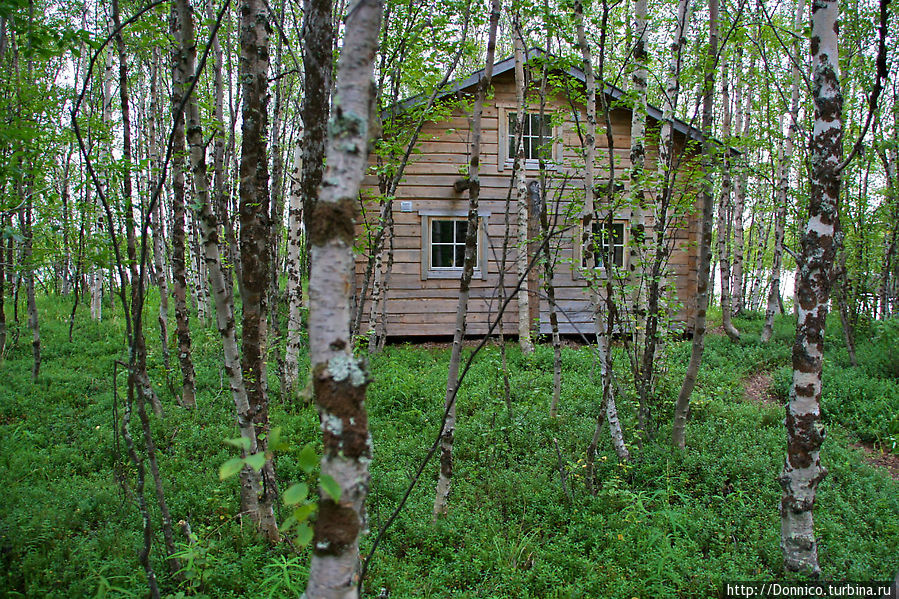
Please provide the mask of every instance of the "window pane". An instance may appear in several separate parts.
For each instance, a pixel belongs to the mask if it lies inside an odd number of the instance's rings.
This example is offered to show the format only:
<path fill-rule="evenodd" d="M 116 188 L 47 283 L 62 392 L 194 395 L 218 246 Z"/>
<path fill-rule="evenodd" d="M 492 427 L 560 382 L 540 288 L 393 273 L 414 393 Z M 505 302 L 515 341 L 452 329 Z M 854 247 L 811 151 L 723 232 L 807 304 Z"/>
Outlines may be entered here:
<path fill-rule="evenodd" d="M 454 266 L 459 267 L 463 267 L 464 265 L 465 247 L 463 243 L 462 245 L 458 245 L 454 246 L 455 248 L 455 261 Z"/>
<path fill-rule="evenodd" d="M 450 220 L 432 220 L 432 243 L 451 243 L 455 240 L 453 238 L 454 226 L 454 221 Z"/>
<path fill-rule="evenodd" d="M 517 123 L 517 113 L 510 112 L 508 115 L 508 159 L 513 160 L 516 155 L 516 146 L 517 135 L 516 131 Z"/>
<path fill-rule="evenodd" d="M 614 223 L 610 224 L 604 221 L 594 221 L 593 225 L 595 250 L 594 251 L 594 266 L 604 266 L 605 261 L 611 261 L 614 265 L 619 267 L 623 266 L 624 244 L 624 224 L 620 223 Z"/>
<path fill-rule="evenodd" d="M 453 267 L 453 245 L 432 245 L 431 266 L 439 268 Z"/>
<path fill-rule="evenodd" d="M 467 224 L 468 224 L 466 220 L 459 220 L 455 222 L 456 234 L 455 243 L 464 245 L 467 229 Z"/>

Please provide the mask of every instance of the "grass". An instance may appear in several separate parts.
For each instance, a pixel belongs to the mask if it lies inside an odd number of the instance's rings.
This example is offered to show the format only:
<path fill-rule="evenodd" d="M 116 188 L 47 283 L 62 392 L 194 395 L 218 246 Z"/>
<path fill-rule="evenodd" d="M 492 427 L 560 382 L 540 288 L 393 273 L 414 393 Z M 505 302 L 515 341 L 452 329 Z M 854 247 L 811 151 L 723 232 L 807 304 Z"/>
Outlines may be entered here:
<path fill-rule="evenodd" d="M 757 343 L 761 322 L 755 317 L 735 321 L 745 335 L 736 345 L 721 337 L 710 337 L 688 424 L 686 454 L 668 448 L 673 401 L 690 351 L 687 342 L 668 347 L 658 436 L 637 449 L 634 437 L 636 402 L 626 389 L 618 403 L 635 461 L 619 466 L 605 430 L 597 456 L 599 489 L 595 497 L 585 490 L 584 457 L 598 411 L 596 369 L 590 348 L 564 348 L 561 415 L 553 421 L 547 415 L 552 386 L 552 350 L 543 345 L 530 357 L 509 346 L 514 411 L 509 418 L 503 399 L 499 349 L 489 346 L 476 361 L 459 398 L 455 477 L 448 518 L 432 526 L 430 519 L 437 465 L 432 463 L 373 560 L 368 583 L 369 597 L 386 587 L 393 597 L 577 598 L 717 597 L 724 580 L 784 580 L 779 549 L 779 475 L 784 453 L 783 412 L 777 407 L 753 405 L 742 400 L 742 379 L 758 370 L 775 371 L 774 388 L 782 393 L 792 337 L 790 320 L 779 320 L 771 347 Z M 113 464 L 125 460 L 113 430 L 113 360 L 122 358 L 123 324 L 114 318 L 95 324 L 81 313 L 72 344 L 67 341 L 66 302 L 44 297 L 40 303 L 45 360 L 39 382 L 30 382 L 30 338 L 24 326 L 0 372 L 0 482 L 5 492 L 0 507 L 0 595 L 12 597 L 144 597 L 147 587 L 136 559 L 141 523 L 135 506 L 113 479 Z M 149 330 L 151 378 L 157 382 L 169 417 L 153 425 L 173 518 L 189 520 L 198 541 L 190 546 L 180 533 L 179 556 L 187 567 L 183 583 L 165 576 L 158 529 L 153 562 L 169 597 L 296 597 L 302 592 L 308 572 L 308 552 L 294 553 L 288 546 L 268 547 L 237 519 L 237 480 L 218 481 L 217 468 L 236 451 L 222 440 L 237 436 L 230 395 L 222 375 L 216 332 L 193 324 L 199 410 L 180 411 L 166 385 L 155 328 Z M 850 368 L 836 328 L 829 332 L 824 407 L 829 432 L 821 456 L 830 473 L 821 486 L 815 513 L 822 568 L 827 579 L 890 580 L 899 567 L 899 485 L 871 467 L 848 444 L 851 438 L 887 439 L 899 404 L 899 388 L 881 339 L 891 331 L 859 335 L 863 368 Z M 374 378 L 367 399 L 374 445 L 367 524 L 376 532 L 395 507 L 439 427 L 449 351 L 392 346 L 370 360 Z M 277 458 L 282 487 L 306 477 L 296 461 L 300 448 L 318 438 L 317 414 L 299 400 L 279 398 L 273 372 L 271 417 L 293 449 Z M 556 441 L 572 499 L 561 489 Z M 120 372 L 118 402 L 122 401 L 125 375 Z M 369 534 L 361 550 L 368 553 L 373 537 Z"/>

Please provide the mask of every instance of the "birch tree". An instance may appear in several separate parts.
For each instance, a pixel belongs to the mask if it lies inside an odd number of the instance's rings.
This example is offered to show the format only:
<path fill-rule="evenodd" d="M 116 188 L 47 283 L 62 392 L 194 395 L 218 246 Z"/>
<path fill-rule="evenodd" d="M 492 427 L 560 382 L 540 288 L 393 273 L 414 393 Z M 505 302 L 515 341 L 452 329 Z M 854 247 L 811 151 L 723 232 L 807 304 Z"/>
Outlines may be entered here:
<path fill-rule="evenodd" d="M 496 35 L 501 9 L 500 0 L 492 0 L 485 67 L 483 77 L 478 84 L 470 121 L 471 140 L 471 152 L 468 171 L 469 203 L 463 269 L 460 279 L 460 287 L 455 326 L 445 397 L 445 420 L 440 442 L 440 469 L 432 514 L 435 520 L 447 514 L 453 471 L 453 447 L 456 422 L 456 403 L 459 387 L 458 377 L 461 359 L 462 342 L 465 334 L 468 299 L 476 258 L 477 237 L 479 233 L 478 205 L 480 188 L 481 121 L 483 106 L 488 88 L 491 83 L 496 44 Z"/>
<path fill-rule="evenodd" d="M 206 151 L 198 102 L 192 94 L 187 100 L 184 117 L 190 150 L 190 164 L 197 195 L 198 224 L 202 238 L 202 257 L 206 266 L 216 315 L 216 323 L 223 346 L 223 363 L 235 405 L 238 428 L 243 439 L 242 457 L 258 453 L 260 449 L 246 388 L 244 383 L 235 331 L 234 309 L 231 289 L 225 282 L 218 223 L 214 214 L 207 177 Z M 196 72 L 196 48 L 193 12 L 188 0 L 176 0 L 173 6 L 172 31 L 178 45 L 176 49 L 177 72 L 181 85 Z M 277 526 L 272 505 L 259 501 L 262 488 L 260 473 L 246 464 L 240 472 L 240 498 L 241 512 L 246 513 L 266 538 L 277 538 Z"/>
<path fill-rule="evenodd" d="M 722 325 L 725 332 L 732 341 L 738 341 L 741 335 L 732 322 L 731 293 L 730 285 L 731 281 L 730 255 L 729 240 L 732 226 L 731 205 L 732 183 L 733 179 L 731 165 L 732 158 L 730 148 L 726 146 L 723 151 L 722 162 L 722 182 L 719 197 L 717 216 L 717 249 L 720 278 L 720 299 L 722 314 Z M 725 144 L 729 144 L 732 132 L 732 108 L 728 65 L 726 61 L 722 64 L 722 75 L 721 79 L 722 93 L 722 134 Z"/>
<path fill-rule="evenodd" d="M 305 596 L 311 599 L 353 599 L 359 596 L 359 536 L 365 528 L 364 502 L 368 490 L 371 444 L 364 402 L 369 379 L 362 362 L 353 356 L 350 334 L 352 284 L 354 273 L 355 208 L 367 161 L 373 93 L 372 73 L 383 6 L 380 0 L 359 0 L 348 8 L 345 41 L 340 56 L 334 111 L 327 148 L 327 170 L 323 179 L 314 213 L 308 217 L 311 256 L 309 337 L 315 402 L 320 414 L 324 446 L 321 468 L 322 477 L 330 477 L 340 489 L 337 495 L 320 492 L 318 516 L 314 526 L 313 553 Z"/>
<path fill-rule="evenodd" d="M 824 338 L 838 241 L 835 236 L 839 226 L 839 202 L 842 172 L 855 155 L 860 151 L 877 106 L 883 80 L 888 76 L 886 58 L 887 0 L 881 0 L 876 78 L 869 100 L 868 117 L 848 157 L 843 160 L 843 97 L 840 84 L 838 43 L 839 39 L 839 3 L 835 0 L 820 0 L 812 4 L 811 19 L 812 86 L 815 115 L 810 145 L 810 192 L 807 221 L 801 241 L 797 279 L 797 329 L 792 354 L 793 373 L 785 422 L 787 434 L 787 453 L 783 471 L 778 479 L 783 490 L 781 505 L 781 546 L 786 570 L 820 574 L 813 522 L 813 512 L 818 486 L 827 473 L 820 460 L 820 450 L 825 434 L 821 419 L 821 403 Z"/>
<path fill-rule="evenodd" d="M 598 289 L 599 282 L 594 268 L 596 245 L 593 238 L 593 222 L 596 217 L 595 201 L 596 121 L 596 102 L 597 92 L 591 52 L 586 36 L 583 8 L 581 1 L 576 1 L 574 5 L 575 24 L 586 82 L 586 131 L 583 138 L 584 160 L 584 205 L 581 216 L 582 237 L 581 242 L 585 264 L 582 271 L 587 281 L 591 284 L 590 289 L 603 391 L 601 405 L 605 406 L 605 416 L 609 423 L 612 442 L 619 460 L 627 462 L 631 457 L 625 443 L 614 396 L 613 374 L 610 338 L 612 323 L 603 314 L 603 301 L 607 307 L 612 306 L 611 271 L 607 271 L 605 299 Z M 614 190 L 614 149 L 611 137 L 611 127 L 604 92 L 600 92 L 603 99 L 610 165 L 610 180 L 607 188 L 610 198 Z M 600 82 L 602 78 L 608 8 L 604 3 L 601 33 L 603 40 L 600 45 Z M 597 434 L 602 423 L 602 408 L 597 421 Z M 608 256 L 603 256 L 603 263 L 609 264 Z"/>
<path fill-rule="evenodd" d="M 268 432 L 268 400 L 266 358 L 268 337 L 267 318 L 271 246 L 268 239 L 271 231 L 269 181 L 266 137 L 268 128 L 269 13 L 266 0 L 242 0 L 240 7 L 240 79 L 243 93 L 241 111 L 242 118 L 239 195 L 240 227 L 239 237 L 242 281 L 242 372 L 253 423 L 256 429 L 259 451 L 266 452 L 266 443 L 261 435 Z M 277 496 L 277 485 L 272 460 L 267 458 L 262 470 L 263 483 L 259 501 L 261 510 L 268 514 Z M 267 526 L 262 531 L 270 541 L 279 540 L 277 526 Z"/>
<path fill-rule="evenodd" d="M 702 108 L 702 164 L 703 178 L 699 197 L 702 209 L 700 224 L 701 228 L 698 252 L 699 262 L 697 276 L 697 286 L 691 355 L 680 391 L 676 400 L 672 436 L 672 445 L 681 449 L 685 448 L 687 418 L 689 411 L 689 403 L 696 381 L 703 354 L 706 329 L 706 316 L 709 300 L 709 281 L 711 262 L 712 224 L 713 217 L 712 186 L 712 146 L 713 98 L 715 86 L 715 64 L 718 54 L 718 0 L 709 0 L 709 37 L 703 85 Z"/>
<path fill-rule="evenodd" d="M 778 308 L 781 291 L 780 283 L 784 249 L 784 240 L 787 212 L 789 204 L 789 183 L 794 141 L 798 126 L 800 72 L 799 67 L 799 38 L 797 34 L 793 42 L 792 79 L 789 112 L 787 116 L 788 128 L 778 153 L 777 174 L 777 198 L 775 203 L 777 208 L 774 225 L 774 245 L 770 287 L 766 305 L 765 322 L 760 338 L 762 343 L 768 343 L 773 333 L 773 321 Z M 799 30 L 804 18 L 805 6 L 804 0 L 798 0 L 793 26 L 795 32 Z"/>

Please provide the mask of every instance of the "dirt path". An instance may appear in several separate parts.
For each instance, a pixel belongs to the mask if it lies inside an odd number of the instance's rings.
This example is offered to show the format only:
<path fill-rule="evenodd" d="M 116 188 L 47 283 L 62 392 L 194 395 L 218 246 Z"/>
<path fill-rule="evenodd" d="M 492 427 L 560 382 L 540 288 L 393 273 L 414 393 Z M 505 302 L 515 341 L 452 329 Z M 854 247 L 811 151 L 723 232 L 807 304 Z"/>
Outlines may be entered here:
<path fill-rule="evenodd" d="M 744 398 L 750 402 L 767 406 L 778 406 L 781 402 L 770 392 L 771 376 L 769 372 L 756 372 L 744 380 Z M 885 469 L 892 479 L 899 481 L 899 454 L 884 452 L 870 444 L 860 443 L 854 443 L 851 445 L 863 451 L 865 461 L 873 466 Z"/>

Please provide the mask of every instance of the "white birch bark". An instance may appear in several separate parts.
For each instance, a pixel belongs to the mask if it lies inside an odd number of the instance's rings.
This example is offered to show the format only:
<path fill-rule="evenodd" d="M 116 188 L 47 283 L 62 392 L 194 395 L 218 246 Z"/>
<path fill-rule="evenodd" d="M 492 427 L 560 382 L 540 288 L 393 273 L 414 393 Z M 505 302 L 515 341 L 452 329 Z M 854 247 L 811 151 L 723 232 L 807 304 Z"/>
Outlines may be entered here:
<path fill-rule="evenodd" d="M 786 417 L 787 453 L 783 471 L 779 478 L 783 491 L 781 503 L 781 546 L 786 570 L 820 573 L 813 523 L 813 512 L 818 484 L 826 475 L 826 469 L 821 465 L 819 451 L 825 437 L 820 410 L 824 332 L 829 300 L 835 249 L 834 237 L 841 181 L 840 170 L 842 159 L 842 99 L 839 76 L 838 31 L 839 2 L 835 0 L 818 0 L 812 4 L 811 33 L 815 119 L 810 145 L 811 189 L 807 222 L 801 244 L 800 265 L 797 278 L 798 312 L 796 340 L 793 346 L 793 374 Z"/>
<path fill-rule="evenodd" d="M 722 313 L 722 325 L 725 332 L 731 340 L 735 341 L 740 338 L 740 334 L 731 321 L 732 312 L 730 283 L 731 277 L 729 239 L 732 225 L 731 212 L 732 173 L 730 147 L 732 130 L 731 109 L 731 101 L 728 65 L 726 61 L 722 65 L 722 103 L 723 107 L 722 128 L 722 136 L 725 143 L 722 172 L 722 188 L 719 197 L 717 220 L 717 247 L 721 296 L 720 301 Z"/>
<path fill-rule="evenodd" d="M 338 501 L 321 492 L 318 517 L 315 524 L 309 580 L 305 595 L 309 599 L 353 599 L 358 597 L 359 538 L 365 529 L 364 501 L 368 490 L 371 444 L 364 403 L 368 376 L 361 361 L 353 356 L 350 340 L 351 302 L 354 274 L 354 211 L 367 162 L 370 117 L 373 90 L 372 73 L 383 6 L 380 0 L 359 0 L 348 8 L 345 41 L 340 55 L 335 102 L 327 148 L 327 168 L 314 212 L 308 219 L 311 246 L 310 311 L 309 337 L 315 400 L 320 413 L 324 445 L 321 472 L 333 478 L 341 490 Z"/>
<path fill-rule="evenodd" d="M 520 36 L 513 35 L 514 42 L 516 103 L 519 128 L 516 132 L 518 165 L 515 175 L 517 210 L 517 238 L 516 269 L 519 280 L 525 280 L 527 276 L 528 256 L 527 257 L 529 212 L 529 197 L 524 168 L 524 145 L 520 132 L 527 114 L 525 98 L 524 45 Z M 518 335 L 520 350 L 525 354 L 533 353 L 534 349 L 530 331 L 530 312 L 528 288 L 526 284 L 519 290 L 517 299 L 518 315 Z M 505 143 L 504 139 L 499 143 Z"/>
<path fill-rule="evenodd" d="M 744 93 L 742 59 L 742 50 L 738 47 L 736 60 L 737 68 L 735 75 L 735 132 L 742 137 L 740 144 L 743 155 L 739 160 L 740 167 L 734 178 L 733 211 L 734 234 L 733 239 L 733 259 L 731 275 L 731 308 L 734 315 L 741 313 L 744 308 L 744 226 L 743 216 L 745 205 L 747 179 L 745 142 L 750 132 L 752 93 L 751 89 L 745 89 L 746 102 L 744 110 Z M 754 66 L 750 65 L 747 72 L 751 74 Z"/>
<path fill-rule="evenodd" d="M 302 328 L 301 311 L 303 305 L 301 267 L 303 203 L 301 186 L 302 166 L 302 131 L 297 136 L 294 150 L 293 167 L 290 180 L 288 212 L 287 249 L 287 274 L 286 299 L 288 306 L 287 329 L 287 345 L 285 354 L 284 377 L 284 384 L 289 394 L 295 390 L 299 378 L 298 359 L 301 343 L 301 334 Z"/>
<path fill-rule="evenodd" d="M 642 346 L 645 329 L 645 311 L 642 274 L 646 266 L 643 259 L 645 224 L 644 170 L 645 161 L 648 63 L 648 35 L 647 0 L 634 0 L 634 33 L 635 37 L 633 54 L 634 70 L 632 77 L 632 92 L 634 100 L 631 116 L 631 142 L 629 156 L 631 164 L 630 175 L 630 206 L 631 210 L 628 270 L 631 288 L 627 308 L 632 314 L 630 333 L 637 347 Z"/>

